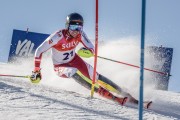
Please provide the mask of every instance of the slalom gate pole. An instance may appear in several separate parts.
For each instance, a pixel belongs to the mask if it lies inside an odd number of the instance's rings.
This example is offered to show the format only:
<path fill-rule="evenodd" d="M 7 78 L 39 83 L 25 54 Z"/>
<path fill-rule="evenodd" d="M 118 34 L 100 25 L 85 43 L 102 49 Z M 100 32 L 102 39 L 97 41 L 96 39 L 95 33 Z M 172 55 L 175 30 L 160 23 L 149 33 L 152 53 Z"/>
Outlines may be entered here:
<path fill-rule="evenodd" d="M 12 75 L 0 74 L 0 76 L 7 77 L 12 77 L 25 78 L 29 78 L 31 76 L 26 75 L 28 76 L 24 76 Z"/>
<path fill-rule="evenodd" d="M 95 18 L 95 50 L 94 65 L 94 70 L 92 83 L 91 92 L 91 99 L 93 97 L 94 93 L 94 89 L 96 77 L 96 72 L 97 60 L 97 56 L 98 42 L 98 0 L 96 0 L 96 11 L 95 15 L 96 13 Z"/>
<path fill-rule="evenodd" d="M 144 97 L 143 99 L 144 87 L 144 54 L 145 38 L 145 24 L 146 20 L 145 22 L 146 14 L 146 0 L 142 0 L 142 9 L 141 14 L 142 12 L 141 17 L 141 50 L 140 65 L 140 78 L 139 93 L 139 120 L 143 120 L 143 101 Z"/>
<path fill-rule="evenodd" d="M 99 56 L 96 57 L 107 60 L 118 63 L 126 65 L 137 68 L 141 68 L 140 67 L 135 65 L 123 62 L 114 60 L 112 59 L 107 58 Z M 162 72 L 154 70 L 148 68 L 144 68 L 144 70 L 145 70 L 157 73 L 164 75 L 170 76 L 172 76 L 167 73 Z"/>

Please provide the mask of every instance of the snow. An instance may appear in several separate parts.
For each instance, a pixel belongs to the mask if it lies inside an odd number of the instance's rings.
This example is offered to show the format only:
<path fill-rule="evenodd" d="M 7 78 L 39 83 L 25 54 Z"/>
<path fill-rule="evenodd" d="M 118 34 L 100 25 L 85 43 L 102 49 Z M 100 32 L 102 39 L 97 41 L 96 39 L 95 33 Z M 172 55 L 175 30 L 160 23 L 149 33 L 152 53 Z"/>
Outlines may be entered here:
<path fill-rule="evenodd" d="M 138 120 L 138 106 L 127 103 L 124 107 L 112 101 L 104 99 L 96 94 L 92 100 L 90 97 L 90 91 L 86 89 L 71 79 L 60 78 L 56 76 L 53 71 L 52 62 L 49 57 L 45 55 L 42 62 L 42 72 L 43 78 L 40 84 L 32 84 L 28 79 L 24 78 L 0 77 L 0 119 L 5 120 L 56 120 L 63 119 L 67 120 L 78 119 L 85 119 L 89 120 L 98 119 L 105 119 L 112 120 L 110 119 L 134 120 Z M 180 119 L 180 93 L 176 93 L 168 91 L 155 90 L 150 84 L 145 84 L 145 90 L 144 94 L 145 100 L 152 100 L 153 102 L 152 106 L 148 110 L 144 110 L 144 120 L 176 120 Z M 125 89 L 129 92 L 136 98 L 138 98 L 138 88 L 139 72 L 137 69 L 119 65 L 112 63 L 108 61 L 99 60 L 98 67 L 98 71 L 111 79 L 115 82 L 120 86 Z M 126 42 L 114 42 L 106 44 L 99 49 L 99 55 L 106 57 L 129 62 L 137 65 L 139 58 L 138 53 L 137 44 L 131 41 L 126 39 Z M 29 75 L 33 69 L 33 59 L 31 58 L 27 60 L 20 60 L 23 62 L 20 64 L 0 64 L 0 74 L 25 75 Z M 86 60 L 88 63 L 92 64 L 93 58 Z M 145 75 L 145 79 L 150 77 L 146 71 Z M 130 56 L 123 57 L 128 54 L 132 55 Z M 148 81 L 144 82 L 148 83 Z"/>
<path fill-rule="evenodd" d="M 18 120 L 22 120 L 29 119 L 34 120 L 34 119 L 38 120 L 45 119 L 49 120 L 56 119 L 111 119 L 134 120 L 138 119 L 138 107 L 132 107 L 127 105 L 123 106 L 117 104 L 112 101 L 107 100 L 96 97 L 92 99 L 87 95 L 80 94 L 75 92 L 69 91 L 64 90 L 46 85 L 38 84 L 40 85 L 32 85 L 29 81 L 22 79 L 17 79 L 1 78 L 0 85 L 0 118 L 4 120 L 12 120 L 10 119 Z M 144 110 L 144 120 L 171 120 L 180 118 L 180 101 L 178 101 L 180 98 L 180 93 L 173 93 L 165 91 L 156 91 L 154 93 L 155 99 L 152 105 L 150 110 Z"/>

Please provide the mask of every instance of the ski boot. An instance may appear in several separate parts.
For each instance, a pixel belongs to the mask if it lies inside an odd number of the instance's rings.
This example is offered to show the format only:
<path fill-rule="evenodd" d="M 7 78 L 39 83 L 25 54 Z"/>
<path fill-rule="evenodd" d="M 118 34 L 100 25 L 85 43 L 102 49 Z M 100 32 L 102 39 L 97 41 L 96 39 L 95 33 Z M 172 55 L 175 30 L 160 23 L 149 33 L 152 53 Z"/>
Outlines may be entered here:
<path fill-rule="evenodd" d="M 121 105 L 124 105 L 126 102 L 128 98 L 126 97 L 121 98 L 119 97 L 114 96 L 114 95 L 107 90 L 102 87 L 99 87 L 98 92 L 99 95 L 104 97 L 108 99 L 110 99 L 117 102 Z"/>

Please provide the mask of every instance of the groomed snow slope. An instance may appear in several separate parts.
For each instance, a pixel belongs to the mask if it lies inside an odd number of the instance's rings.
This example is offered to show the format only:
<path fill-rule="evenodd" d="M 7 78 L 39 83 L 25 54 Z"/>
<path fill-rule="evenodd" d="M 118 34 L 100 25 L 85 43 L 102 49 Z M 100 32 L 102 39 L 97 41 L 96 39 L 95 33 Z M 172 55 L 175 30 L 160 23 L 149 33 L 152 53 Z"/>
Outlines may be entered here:
<path fill-rule="evenodd" d="M 24 120 L 28 119 L 35 120 L 39 120 L 46 119 L 44 120 L 65 119 L 70 119 L 68 120 L 77 119 L 98 119 L 96 120 L 105 119 L 117 119 L 130 120 L 134 120 L 138 119 L 138 110 L 136 106 L 131 106 L 127 105 L 125 106 L 121 106 L 114 102 L 97 97 L 90 99 L 88 95 L 81 94 L 52 87 L 45 85 L 34 85 L 30 83 L 23 79 L 14 79 L 0 78 L 0 118 L 4 120 Z M 152 105 L 150 110 L 144 110 L 144 120 L 167 120 L 180 119 L 180 94 L 176 93 L 167 92 L 161 91 L 154 91 L 154 104 Z"/>

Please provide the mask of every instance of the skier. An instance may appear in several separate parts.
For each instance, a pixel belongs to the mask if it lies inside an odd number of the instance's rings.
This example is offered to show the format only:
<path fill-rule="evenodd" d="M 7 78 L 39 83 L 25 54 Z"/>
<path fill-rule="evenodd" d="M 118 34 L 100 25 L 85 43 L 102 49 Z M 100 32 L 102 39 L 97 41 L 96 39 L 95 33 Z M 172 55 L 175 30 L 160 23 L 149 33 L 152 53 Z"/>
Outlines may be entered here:
<path fill-rule="evenodd" d="M 83 18 L 80 14 L 76 13 L 72 13 L 67 16 L 66 21 L 66 25 L 65 29 L 59 30 L 52 34 L 36 49 L 35 54 L 35 66 L 31 76 L 30 79 L 32 83 L 39 83 L 41 79 L 41 70 L 40 66 L 42 55 L 44 52 L 51 48 L 52 52 L 52 59 L 54 67 L 54 70 L 59 77 L 69 78 L 71 77 L 77 81 L 79 83 L 83 85 L 89 89 L 91 88 L 91 81 L 93 78 L 93 67 L 89 64 L 82 60 L 79 56 L 88 58 L 94 56 L 94 47 L 90 40 L 88 38 L 83 30 L 83 22 L 84 24 Z M 96 82 L 97 86 L 95 88 L 95 92 L 96 92 L 103 96 L 107 98 L 112 99 L 122 105 L 126 102 L 127 98 L 127 97 L 122 98 L 116 97 L 108 90 L 113 90 L 117 89 L 120 91 L 122 90 L 115 84 L 111 81 L 100 74 L 96 73 Z M 75 52 L 75 49 L 79 43 L 82 43 L 84 47 L 79 50 L 77 55 Z"/>

